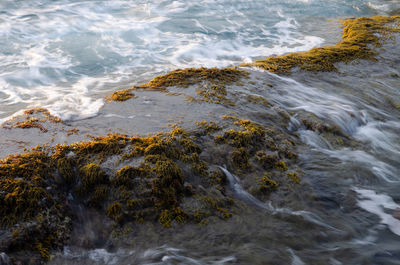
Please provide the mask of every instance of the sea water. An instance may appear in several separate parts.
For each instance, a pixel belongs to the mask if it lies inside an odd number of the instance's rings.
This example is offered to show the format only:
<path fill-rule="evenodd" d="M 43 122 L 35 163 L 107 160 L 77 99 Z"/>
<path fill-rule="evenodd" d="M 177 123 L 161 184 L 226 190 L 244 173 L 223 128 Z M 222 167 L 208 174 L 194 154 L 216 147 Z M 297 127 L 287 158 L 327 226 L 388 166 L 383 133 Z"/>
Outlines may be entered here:
<path fill-rule="evenodd" d="M 75 1 L 71 0 L 45 1 L 15 1 L 1 0 L 0 5 L 0 119 L 4 120 L 23 109 L 39 106 L 48 108 L 51 112 L 65 120 L 82 119 L 96 115 L 104 103 L 103 96 L 118 88 L 125 88 L 147 81 L 158 74 L 162 74 L 177 68 L 194 67 L 217 67 L 230 66 L 273 55 L 278 55 L 290 52 L 307 50 L 327 42 L 336 42 L 339 38 L 339 26 L 327 21 L 335 19 L 383 14 L 399 8 L 399 1 L 377 1 L 346 0 L 328 1 L 316 0 L 210 1 Z"/>
<path fill-rule="evenodd" d="M 298 150 L 307 182 L 314 187 L 316 206 L 294 202 L 287 207 L 259 201 L 243 189 L 239 179 L 224 168 L 232 190 L 242 202 L 250 205 L 246 216 L 212 224 L 208 230 L 188 225 L 182 228 L 183 242 L 179 236 L 165 234 L 159 245 L 147 244 L 146 237 L 150 240 L 152 232 L 145 230 L 137 232 L 135 247 L 80 249 L 68 245 L 53 264 L 263 264 L 263 260 L 291 264 L 399 264 L 400 256 L 400 195 L 400 126 L 399 111 L 383 103 L 388 99 L 400 102 L 400 67 L 397 58 L 400 50 L 395 47 L 383 51 L 385 55 L 379 63 L 341 66 L 347 74 L 320 73 L 310 77 L 302 75 L 280 76 L 257 70 L 260 77 L 275 84 L 273 89 L 257 91 L 271 102 L 289 111 L 310 113 L 337 126 L 360 144 L 341 148 L 333 147 L 322 135 L 302 127 L 296 115 L 291 116 L 288 128 L 299 136 L 303 144 Z M 0 0 L 0 120 L 4 121 L 26 109 L 38 106 L 47 108 L 54 115 L 66 121 L 78 121 L 97 116 L 104 106 L 104 96 L 116 90 L 147 82 L 154 77 L 178 68 L 195 67 L 218 67 L 233 66 L 270 56 L 305 50 L 338 42 L 341 36 L 339 19 L 354 17 L 392 14 L 400 10 L 400 2 L 395 0 L 329 0 L 187 1 L 108 1 L 48 0 L 16 1 Z"/>

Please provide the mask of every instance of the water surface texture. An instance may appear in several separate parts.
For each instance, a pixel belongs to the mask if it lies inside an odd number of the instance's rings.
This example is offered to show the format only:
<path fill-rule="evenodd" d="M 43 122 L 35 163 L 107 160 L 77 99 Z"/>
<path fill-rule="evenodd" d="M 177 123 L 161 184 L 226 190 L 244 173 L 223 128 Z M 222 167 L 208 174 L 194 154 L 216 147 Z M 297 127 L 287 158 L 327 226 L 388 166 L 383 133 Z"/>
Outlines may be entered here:
<path fill-rule="evenodd" d="M 291 51 L 307 50 L 328 41 L 335 42 L 339 36 L 336 30 L 338 26 L 327 23 L 327 19 L 334 19 L 387 13 L 400 7 L 398 1 L 362 1 L 358 0 L 324 1 L 319 0 L 261 1 L 84 1 L 13 1 L 3 0 L 0 4 L 0 120 L 9 117 L 21 109 L 39 105 L 50 109 L 52 113 L 64 119 L 78 119 L 95 116 L 103 104 L 102 95 L 119 86 L 126 87 L 152 78 L 156 74 L 165 73 L 176 68 L 203 66 L 228 66 L 275 54 L 281 54 Z"/>
<path fill-rule="evenodd" d="M 301 186 L 295 191 L 281 190 L 269 200 L 262 201 L 251 195 L 243 176 L 237 176 L 224 165 L 218 165 L 227 177 L 228 192 L 237 202 L 232 218 L 225 220 L 210 219 L 208 225 L 189 224 L 166 229 L 157 224 L 144 224 L 118 242 L 102 242 L 88 246 L 70 243 L 61 251 L 54 254 L 50 264 L 330 264 L 400 264 L 400 60 L 399 37 L 388 40 L 379 50 L 378 61 L 359 61 L 348 64 L 337 64 L 338 72 L 305 73 L 299 70 L 288 76 L 275 75 L 258 69 L 247 68 L 250 74 L 244 85 L 232 85 L 228 96 L 240 103 L 241 96 L 256 95 L 269 100 L 269 107 L 244 103 L 233 107 L 210 104 L 189 104 L 178 96 L 170 97 L 158 92 L 134 91 L 138 99 L 122 103 L 106 103 L 104 96 L 117 89 L 145 83 L 156 76 L 178 68 L 233 66 L 263 58 L 335 43 L 340 40 L 342 26 L 334 20 L 352 17 L 398 14 L 400 9 L 400 2 L 396 0 L 221 0 L 187 1 L 153 0 L 145 1 L 1 0 L 0 5 L 0 121 L 4 121 L 26 109 L 38 106 L 47 108 L 52 113 L 83 132 L 105 134 L 111 128 L 124 133 L 141 133 L 154 132 L 172 118 L 176 120 L 180 115 L 185 125 L 195 120 L 209 119 L 233 112 L 266 126 L 274 119 L 269 117 L 285 111 L 289 122 L 280 126 L 296 139 L 299 156 L 298 165 L 302 174 Z M 37 133 L 28 136 L 0 129 L 1 158 L 19 141 L 45 143 L 51 136 Z M 336 128 L 343 134 L 337 138 L 304 125 L 307 119 Z M 90 238 L 101 232 L 102 223 L 94 218 L 86 221 L 81 237 Z M 89 217 L 82 210 L 82 219 Z"/>

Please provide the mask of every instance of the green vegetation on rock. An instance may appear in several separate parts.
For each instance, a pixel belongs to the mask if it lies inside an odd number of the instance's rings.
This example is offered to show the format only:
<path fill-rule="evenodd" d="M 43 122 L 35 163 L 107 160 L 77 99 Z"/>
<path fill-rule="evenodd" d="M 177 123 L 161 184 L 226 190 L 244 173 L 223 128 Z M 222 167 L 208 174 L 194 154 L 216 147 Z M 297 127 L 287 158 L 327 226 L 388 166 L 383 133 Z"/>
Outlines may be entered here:
<path fill-rule="evenodd" d="M 400 32 L 400 16 L 387 17 L 377 16 L 375 17 L 366 17 L 347 19 L 340 21 L 344 26 L 342 38 L 343 40 L 333 46 L 328 46 L 311 49 L 310 51 L 290 53 L 282 56 L 269 57 L 264 60 L 259 60 L 251 64 L 246 64 L 246 66 L 250 65 L 262 68 L 268 71 L 279 74 L 290 73 L 293 68 L 298 67 L 303 70 L 312 71 L 336 71 L 337 69 L 334 64 L 340 62 L 348 63 L 357 59 L 374 59 L 376 54 L 372 47 L 379 47 L 381 44 L 380 40 L 389 37 L 391 33 Z"/>

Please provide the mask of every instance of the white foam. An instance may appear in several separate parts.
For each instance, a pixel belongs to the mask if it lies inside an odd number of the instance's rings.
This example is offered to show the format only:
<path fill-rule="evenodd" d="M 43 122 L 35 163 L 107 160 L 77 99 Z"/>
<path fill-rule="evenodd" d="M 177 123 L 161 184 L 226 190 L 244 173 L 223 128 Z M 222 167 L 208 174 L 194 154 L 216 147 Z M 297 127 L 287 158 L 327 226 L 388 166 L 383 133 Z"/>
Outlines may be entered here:
<path fill-rule="evenodd" d="M 320 89 L 302 84 L 290 78 L 276 75 L 269 73 L 270 74 L 282 81 L 283 88 L 285 93 L 285 98 L 280 96 L 280 91 L 277 91 L 278 100 L 284 103 L 286 107 L 295 110 L 299 110 L 301 109 L 310 112 L 323 119 L 328 120 L 339 126 L 347 133 L 351 135 L 357 130 L 360 125 L 365 123 L 365 119 L 366 113 L 362 111 L 358 111 L 354 103 L 344 98 L 334 94 L 326 92 Z"/>
<path fill-rule="evenodd" d="M 384 14 L 394 10 L 396 10 L 400 8 L 400 2 L 397 0 L 387 0 L 383 1 L 379 0 L 371 0 L 373 1 L 368 1 L 367 6 L 375 10 L 380 11 L 380 13 L 384 13 Z"/>
<path fill-rule="evenodd" d="M 392 215 L 385 212 L 385 209 L 392 210 L 400 210 L 400 205 L 394 202 L 390 196 L 383 194 L 379 194 L 372 190 L 363 189 L 357 188 L 352 189 L 358 193 L 360 199 L 357 203 L 360 207 L 367 211 L 376 215 L 380 217 L 380 223 L 386 225 L 390 231 L 399 236 L 400 236 L 400 220 L 396 219 Z"/>
<path fill-rule="evenodd" d="M 321 44 L 325 41 L 321 38 L 313 36 L 302 36 L 297 30 L 299 24 L 292 18 L 279 15 L 284 19 L 272 26 L 258 25 L 254 25 L 252 31 L 259 31 L 257 35 L 251 35 L 251 32 L 241 32 L 244 25 L 230 19 L 226 19 L 227 25 L 218 31 L 218 33 L 228 32 L 238 32 L 236 38 L 227 40 L 214 38 L 207 35 L 197 33 L 193 34 L 193 38 L 186 44 L 186 40 L 179 45 L 177 50 L 171 55 L 171 60 L 176 66 L 183 67 L 188 65 L 212 67 L 215 66 L 222 67 L 242 62 L 252 62 L 254 58 L 258 58 L 262 56 L 281 55 L 285 53 L 308 50 Z M 196 19 L 195 23 L 202 31 L 209 32 L 213 31 L 202 24 Z M 260 45 L 253 45 L 257 42 L 265 43 Z M 248 44 L 249 41 L 254 43 Z M 185 39 L 184 35 L 181 36 Z"/>
<path fill-rule="evenodd" d="M 388 130 L 394 130 L 398 131 L 400 128 L 400 122 L 390 121 L 385 122 L 377 121 L 372 121 L 363 126 L 359 127 L 356 134 L 353 136 L 364 142 L 369 142 L 374 149 L 378 149 L 383 150 L 386 152 L 390 152 L 391 155 L 400 156 L 400 142 L 398 136 L 395 132 L 391 132 Z"/>
<path fill-rule="evenodd" d="M 97 2 L 78 2 L 66 0 L 60 2 L 44 1 L 40 6 L 30 5 L 24 2 L 7 9 L 8 13 L 0 14 L 0 32 L 2 48 L 0 52 L 0 87 L 5 96 L 0 99 L 0 111 L 5 112 L 0 118 L 12 115 L 7 105 L 18 104 L 49 107 L 52 113 L 65 119 L 74 119 L 85 118 L 96 115 L 103 102 L 93 95 L 105 95 L 111 88 L 105 85 L 108 79 L 127 79 L 144 81 L 157 74 L 178 68 L 203 66 L 210 67 L 220 67 L 252 61 L 258 57 L 310 49 L 322 43 L 322 38 L 302 35 L 298 30 L 300 26 L 294 19 L 273 10 L 270 15 L 276 19 L 274 23 L 255 20 L 251 15 L 253 10 L 264 9 L 269 12 L 270 7 L 256 1 L 205 1 L 201 3 L 182 1 L 140 1 L 133 3 L 125 1 Z M 84 92 L 80 86 L 89 79 L 98 82 L 95 92 L 91 86 Z M 215 22 L 204 18 L 209 16 L 215 17 Z M 195 14 L 191 9 L 200 10 Z"/>
<path fill-rule="evenodd" d="M 292 260 L 291 265 L 305 265 L 305 263 L 300 259 L 301 258 L 297 256 L 293 250 L 294 249 L 288 248 L 288 252 L 292 255 Z"/>
<path fill-rule="evenodd" d="M 330 144 L 321 136 L 309 130 L 299 130 L 300 136 L 303 141 L 314 149 L 333 158 L 339 159 L 343 163 L 357 163 L 361 166 L 368 169 L 381 180 L 391 183 L 400 182 L 398 169 L 383 159 L 379 153 L 389 154 L 399 156 L 398 138 L 396 132 L 400 128 L 400 124 L 394 121 L 378 122 L 371 118 L 366 110 L 360 110 L 356 103 L 349 100 L 339 95 L 327 92 L 320 89 L 302 84 L 288 77 L 280 76 L 268 73 L 280 81 L 280 86 L 270 93 L 270 97 L 276 93 L 276 100 L 286 108 L 297 110 L 301 109 L 314 114 L 324 120 L 327 120 L 340 127 L 343 131 L 361 141 L 371 145 L 374 149 L 380 149 L 378 153 L 343 148 L 339 150 L 334 150 Z M 295 128 L 300 129 L 299 122 L 292 118 L 290 126 L 293 130 Z"/>
<path fill-rule="evenodd" d="M 166 246 L 161 246 L 161 247 L 149 249 L 143 252 L 142 256 L 143 260 L 152 260 L 152 263 L 140 263 L 150 265 L 173 264 L 180 264 L 203 265 L 207 264 L 218 265 L 229 264 L 236 261 L 236 259 L 234 256 L 220 257 L 202 257 L 201 259 L 197 258 L 192 258 L 187 255 L 184 250 Z M 160 262 L 155 262 L 155 260 L 160 260 Z"/>
<path fill-rule="evenodd" d="M 81 260 L 88 259 L 98 264 L 113 265 L 118 264 L 121 259 L 134 255 L 136 251 L 127 251 L 123 249 L 120 249 L 116 252 L 110 252 L 105 249 L 100 248 L 88 250 L 76 249 L 66 246 L 64 248 L 63 255 L 65 259 Z"/>
<path fill-rule="evenodd" d="M 396 183 L 400 181 L 397 173 L 397 169 L 389 164 L 379 160 L 374 156 L 364 151 L 360 150 L 352 150 L 348 148 L 344 148 L 340 150 L 319 150 L 322 152 L 332 157 L 348 163 L 358 163 L 368 169 L 376 176 L 380 179 L 389 183 Z"/>
<path fill-rule="evenodd" d="M 97 249 L 93 250 L 90 250 L 88 254 L 89 258 L 95 262 L 100 263 L 98 262 L 103 262 L 104 264 L 111 265 L 117 264 L 119 259 L 118 254 L 108 252 L 107 250 L 103 249 Z"/>

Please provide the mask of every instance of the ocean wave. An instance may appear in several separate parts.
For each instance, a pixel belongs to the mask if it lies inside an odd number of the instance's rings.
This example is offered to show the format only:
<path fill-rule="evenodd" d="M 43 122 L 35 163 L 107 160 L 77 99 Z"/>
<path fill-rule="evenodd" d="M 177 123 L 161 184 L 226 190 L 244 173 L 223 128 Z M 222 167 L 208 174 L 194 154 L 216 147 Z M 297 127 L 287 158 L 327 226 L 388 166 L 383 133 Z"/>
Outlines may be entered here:
<path fill-rule="evenodd" d="M 55 115 L 67 120 L 85 118 L 95 115 L 102 106 L 101 99 L 110 89 L 106 84 L 108 79 L 118 87 L 121 80 L 144 81 L 157 74 L 179 68 L 202 66 L 213 67 L 220 67 L 251 61 L 259 57 L 309 49 L 322 43 L 323 39 L 315 36 L 304 34 L 299 31 L 300 24 L 294 18 L 287 15 L 280 9 L 272 10 L 260 1 L 247 1 L 223 2 L 207 1 L 202 4 L 182 1 L 164 1 L 156 2 L 140 1 L 134 5 L 125 1 L 102 2 L 66 1 L 38 2 L 32 4 L 22 1 L 17 5 L 9 1 L 1 4 L 6 12 L 0 14 L 0 34 L 2 38 L 0 52 L 0 86 L 4 96 L 0 95 L 1 111 L 5 112 L 0 118 L 9 117 L 15 113 L 8 105 L 18 105 L 22 108 L 40 105 L 48 108 Z M 261 11 L 269 15 L 269 20 L 261 15 Z M 90 84 L 97 83 L 95 91 Z M 214 17 L 209 20 L 206 15 Z"/>

